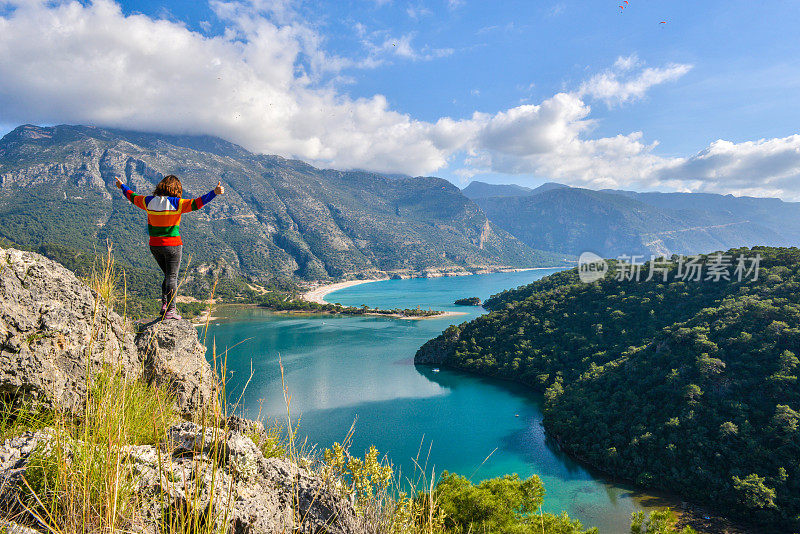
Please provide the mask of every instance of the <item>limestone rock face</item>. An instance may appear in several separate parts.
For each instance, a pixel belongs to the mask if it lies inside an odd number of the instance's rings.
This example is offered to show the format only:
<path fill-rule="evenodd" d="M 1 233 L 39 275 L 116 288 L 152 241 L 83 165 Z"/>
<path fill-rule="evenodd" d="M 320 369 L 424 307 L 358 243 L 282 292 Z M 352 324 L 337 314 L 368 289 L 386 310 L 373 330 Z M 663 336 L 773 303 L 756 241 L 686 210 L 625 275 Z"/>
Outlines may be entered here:
<path fill-rule="evenodd" d="M 38 254 L 12 249 L 0 249 L 0 394 L 26 397 L 47 406 L 75 412 L 80 410 L 86 393 L 87 373 L 95 373 L 105 365 L 118 369 L 130 378 L 140 378 L 148 383 L 166 386 L 175 396 L 178 409 L 185 414 L 192 413 L 214 396 L 213 374 L 205 358 L 205 350 L 198 340 L 197 332 L 188 321 L 166 321 L 147 325 L 136 337 L 124 318 L 106 308 L 98 297 L 70 271 L 59 264 Z"/>
<path fill-rule="evenodd" d="M 204 406 L 208 407 L 210 402 L 216 402 L 213 373 L 205 357 L 206 348 L 199 342 L 196 329 L 187 321 L 178 321 L 170 320 L 153 322 L 146 326 L 136 335 L 135 344 L 143 365 L 143 377 L 148 383 L 166 387 L 176 398 L 176 402 L 185 415 L 190 415 Z"/>
<path fill-rule="evenodd" d="M 127 530 L 144 534 L 156 534 L 165 519 L 179 525 L 197 510 L 202 510 L 206 521 L 213 522 L 215 532 L 276 534 L 290 532 L 309 534 L 342 534 L 368 532 L 348 501 L 338 496 L 332 485 L 288 460 L 279 458 L 265 458 L 250 438 L 238 432 L 219 428 L 203 428 L 191 422 L 182 422 L 170 428 L 164 441 L 158 447 L 143 445 L 126 447 L 126 461 L 133 473 L 134 490 L 141 504 Z M 24 474 L 30 454 L 38 444 L 46 445 L 50 435 L 46 432 L 28 433 L 0 444 L 0 516 L 13 510 L 21 488 L 19 482 Z"/>
<path fill-rule="evenodd" d="M 38 254 L 11 249 L 0 249 L 0 392 L 22 393 L 45 404 L 77 411 L 85 394 L 86 370 L 96 371 L 105 363 L 118 366 L 134 374 L 138 374 L 139 360 L 132 336 L 126 332 L 123 319 L 103 306 L 88 287 L 71 272 L 59 264 Z"/>

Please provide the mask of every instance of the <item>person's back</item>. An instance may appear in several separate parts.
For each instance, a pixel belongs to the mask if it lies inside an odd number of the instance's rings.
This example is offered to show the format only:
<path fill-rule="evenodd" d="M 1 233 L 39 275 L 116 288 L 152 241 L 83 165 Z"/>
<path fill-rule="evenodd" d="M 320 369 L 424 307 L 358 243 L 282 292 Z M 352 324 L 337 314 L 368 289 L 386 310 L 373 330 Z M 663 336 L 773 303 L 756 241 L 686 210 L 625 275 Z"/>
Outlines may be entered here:
<path fill-rule="evenodd" d="M 223 194 L 224 190 L 220 181 L 215 189 L 196 199 L 182 199 L 182 184 L 176 176 L 168 175 L 160 181 L 152 195 L 146 196 L 136 194 L 117 178 L 116 184 L 132 204 L 147 212 L 150 250 L 164 274 L 162 285 L 162 313 L 164 318 L 181 319 L 176 310 L 177 279 L 182 253 L 182 240 L 180 234 L 180 224 L 182 214 L 200 209 L 219 194 Z"/>

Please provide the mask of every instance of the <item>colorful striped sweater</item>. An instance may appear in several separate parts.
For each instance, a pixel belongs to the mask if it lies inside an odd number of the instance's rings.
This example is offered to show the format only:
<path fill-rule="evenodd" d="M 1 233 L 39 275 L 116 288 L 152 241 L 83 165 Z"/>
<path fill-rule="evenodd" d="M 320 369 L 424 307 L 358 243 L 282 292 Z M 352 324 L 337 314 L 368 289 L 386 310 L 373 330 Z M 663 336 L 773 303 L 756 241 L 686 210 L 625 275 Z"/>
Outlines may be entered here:
<path fill-rule="evenodd" d="M 196 199 L 182 199 L 175 197 L 138 195 L 124 184 L 121 188 L 127 199 L 137 207 L 146 211 L 148 218 L 148 231 L 150 238 L 149 245 L 154 246 L 175 246 L 182 245 L 179 228 L 182 214 L 200 209 L 214 198 L 217 194 L 213 190 Z"/>

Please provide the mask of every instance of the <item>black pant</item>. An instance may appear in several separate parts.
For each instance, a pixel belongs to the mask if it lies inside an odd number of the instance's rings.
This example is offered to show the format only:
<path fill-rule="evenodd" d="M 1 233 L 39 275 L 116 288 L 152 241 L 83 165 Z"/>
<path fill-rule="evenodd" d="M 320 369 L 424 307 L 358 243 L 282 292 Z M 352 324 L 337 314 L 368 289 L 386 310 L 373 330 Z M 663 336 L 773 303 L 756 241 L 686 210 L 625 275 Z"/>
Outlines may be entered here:
<path fill-rule="evenodd" d="M 175 298 L 177 294 L 177 282 L 182 253 L 182 245 L 177 246 L 150 246 L 150 250 L 164 274 L 164 279 L 162 283 L 162 303 L 167 303 L 167 307 L 168 311 L 175 310 L 176 305 Z"/>

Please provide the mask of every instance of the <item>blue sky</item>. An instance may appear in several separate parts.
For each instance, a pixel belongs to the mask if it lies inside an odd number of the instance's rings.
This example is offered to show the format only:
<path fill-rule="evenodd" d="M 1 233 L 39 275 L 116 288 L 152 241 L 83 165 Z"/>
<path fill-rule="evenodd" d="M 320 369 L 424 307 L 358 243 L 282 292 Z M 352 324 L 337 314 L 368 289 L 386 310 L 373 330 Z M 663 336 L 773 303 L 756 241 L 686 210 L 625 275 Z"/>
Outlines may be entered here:
<path fill-rule="evenodd" d="M 617 57 L 636 54 L 649 64 L 690 63 L 696 67 L 682 81 L 654 89 L 642 102 L 609 110 L 597 105 L 598 132 L 607 135 L 638 130 L 661 142 L 661 153 L 679 155 L 699 150 L 718 138 L 740 141 L 797 134 L 800 112 L 796 91 L 800 91 L 800 2 L 706 1 L 699 2 L 637 0 L 620 10 L 618 1 L 538 2 L 522 0 L 451 2 L 351 1 L 302 3 L 302 16 L 323 34 L 328 51 L 356 58 L 365 53 L 356 25 L 363 25 L 371 32 L 385 32 L 387 37 L 412 36 L 413 47 L 453 51 L 449 56 L 428 60 L 405 60 L 397 58 L 377 69 L 348 72 L 353 81 L 344 90 L 357 97 L 385 94 L 393 108 L 423 120 L 434 121 L 440 117 L 467 118 L 476 110 L 490 113 L 528 102 L 537 102 L 561 90 L 577 87 L 586 77 L 610 65 Z M 171 17 L 203 32 L 199 22 L 216 20 L 213 11 L 201 2 L 123 1 L 124 11 Z M 224 31 L 224 24 L 212 24 L 212 33 Z"/>
<path fill-rule="evenodd" d="M 303 158 L 317 165 L 444 176 L 463 187 L 470 179 L 530 185 L 552 180 L 591 187 L 728 192 L 796 198 L 800 193 L 800 109 L 797 96 L 800 85 L 800 2 L 687 2 L 630 0 L 624 11 L 613 1 L 556 2 L 451 0 L 421 2 L 375 1 L 306 2 L 287 0 L 218 1 L 214 2 L 162 1 L 68 4 L 0 1 L 0 23 L 22 34 L 36 20 L 53 19 L 42 27 L 76 27 L 72 35 L 45 38 L 39 48 L 0 36 L 0 58 L 18 48 L 37 60 L 26 64 L 27 75 L 0 71 L 0 94 L 0 131 L 22 122 L 46 123 L 75 122 L 166 131 L 220 134 L 253 150 Z M 73 63 L 93 84 L 67 79 L 64 90 L 44 89 L 30 70 L 61 68 Z M 184 84 L 180 113 L 168 94 L 150 95 L 166 72 L 173 87 Z M 194 43 L 145 52 L 155 62 L 141 60 L 143 46 L 165 38 Z M 226 66 L 216 78 L 200 70 L 211 54 Z M 139 91 L 96 86 L 109 78 L 119 85 L 134 77 Z M 93 34 L 81 30 L 82 23 L 106 28 Z M 141 66 L 133 76 L 120 63 Z"/>

